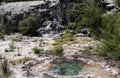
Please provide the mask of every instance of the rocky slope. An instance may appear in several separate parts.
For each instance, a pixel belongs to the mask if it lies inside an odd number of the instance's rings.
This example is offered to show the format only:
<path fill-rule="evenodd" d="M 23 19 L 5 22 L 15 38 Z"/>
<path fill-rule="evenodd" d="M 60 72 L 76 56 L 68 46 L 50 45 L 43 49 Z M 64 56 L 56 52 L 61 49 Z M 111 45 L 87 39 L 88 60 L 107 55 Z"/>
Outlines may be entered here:
<path fill-rule="evenodd" d="M 42 19 L 38 21 L 44 20 L 41 22 L 40 23 L 38 31 L 40 34 L 44 34 L 49 33 L 54 34 L 58 32 L 59 31 L 55 31 L 58 30 L 63 27 L 60 24 L 61 19 L 60 15 L 60 11 L 59 0 L 51 0 L 49 4 L 45 3 L 47 2 L 41 1 L 35 1 L 21 2 L 17 2 L 5 3 L 1 4 L 0 9 L 1 21 L 0 19 L 1 25 L 7 26 L 6 27 L 6 33 L 9 29 L 9 32 L 7 33 L 11 33 L 16 31 L 17 29 L 18 31 L 19 22 L 24 19 L 27 18 L 27 17 L 33 15 L 31 16 L 36 16 Z M 12 29 L 14 30 L 11 30 Z"/>

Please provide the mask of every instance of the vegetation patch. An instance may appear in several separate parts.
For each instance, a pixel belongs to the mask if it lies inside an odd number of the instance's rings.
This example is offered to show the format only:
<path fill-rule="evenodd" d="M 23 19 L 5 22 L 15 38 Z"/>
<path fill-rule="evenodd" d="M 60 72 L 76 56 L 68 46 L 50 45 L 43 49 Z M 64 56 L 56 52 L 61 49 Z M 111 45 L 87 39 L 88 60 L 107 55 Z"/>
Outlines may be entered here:
<path fill-rule="evenodd" d="M 63 51 L 64 51 L 63 47 L 60 45 L 56 45 L 53 49 L 54 54 L 58 56 L 59 56 L 63 55 Z"/>
<path fill-rule="evenodd" d="M 9 49 L 7 50 L 6 48 L 6 53 L 8 51 L 12 51 L 16 48 L 14 44 L 14 42 L 11 42 L 9 45 Z"/>
<path fill-rule="evenodd" d="M 32 16 L 30 16 L 24 19 L 25 20 L 20 21 L 18 30 L 24 35 L 31 35 L 29 36 L 33 35 L 36 35 L 37 34 L 36 30 L 39 28 L 38 25 L 38 17 Z"/>
<path fill-rule="evenodd" d="M 44 49 L 36 47 L 33 47 L 32 49 L 35 54 L 38 54 L 42 51 L 44 51 Z"/>
<path fill-rule="evenodd" d="M 0 34 L 0 39 L 4 38 L 4 35 L 1 31 Z"/>
<path fill-rule="evenodd" d="M 99 34 L 98 29 L 99 29 L 99 25 L 101 25 L 101 16 L 103 13 L 101 9 L 101 7 L 100 9 L 97 3 L 92 3 L 89 1 L 81 3 L 78 4 L 76 3 L 73 4 L 73 8 L 69 10 L 68 11 L 69 16 L 70 20 L 69 23 L 69 27 L 67 27 L 75 33 L 79 33 L 81 28 L 87 27 L 91 29 L 91 33 L 90 34 L 94 35 L 98 35 Z"/>
<path fill-rule="evenodd" d="M 103 40 L 100 42 L 103 43 L 99 46 L 97 51 L 98 55 L 108 57 L 109 59 L 120 60 L 120 13 L 115 13 L 115 14 L 103 16 L 102 21 L 101 32 L 101 36 Z"/>
<path fill-rule="evenodd" d="M 4 77 L 8 78 L 11 74 L 9 64 L 8 60 L 4 58 L 1 62 L 1 69 L 3 76 Z"/>
<path fill-rule="evenodd" d="M 31 57 L 25 57 L 23 58 L 22 58 L 15 60 L 10 61 L 11 64 L 13 65 L 24 64 L 29 61 L 33 60 L 33 58 Z"/>
<path fill-rule="evenodd" d="M 60 36 L 60 38 L 59 39 L 55 39 L 55 43 L 52 45 L 57 45 L 68 44 L 69 45 L 77 42 L 77 40 L 69 30 L 66 30 L 64 34 Z"/>
<path fill-rule="evenodd" d="M 13 43 L 14 41 L 18 42 L 22 40 L 18 37 L 14 38 L 12 38 Z"/>

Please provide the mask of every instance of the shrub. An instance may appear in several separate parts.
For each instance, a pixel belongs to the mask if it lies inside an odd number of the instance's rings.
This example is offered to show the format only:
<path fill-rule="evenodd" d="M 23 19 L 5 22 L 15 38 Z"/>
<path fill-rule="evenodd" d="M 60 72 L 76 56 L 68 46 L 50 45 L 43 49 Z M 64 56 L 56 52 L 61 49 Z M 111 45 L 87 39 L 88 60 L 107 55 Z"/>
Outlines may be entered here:
<path fill-rule="evenodd" d="M 64 51 L 63 47 L 59 45 L 56 45 L 53 49 L 54 54 L 58 56 L 59 56 L 63 55 L 63 51 Z"/>
<path fill-rule="evenodd" d="M 74 41 L 75 40 L 75 36 L 74 38 L 72 31 L 71 33 L 70 30 L 66 30 L 65 32 L 61 37 L 61 39 L 63 39 L 67 41 Z"/>
<path fill-rule="evenodd" d="M 31 49 L 33 50 L 35 54 L 38 54 L 40 50 L 39 51 L 38 47 L 35 47 Z"/>
<path fill-rule="evenodd" d="M 36 35 L 37 31 L 36 33 L 36 29 L 38 28 L 38 21 L 37 17 L 31 16 L 30 16 L 25 19 L 21 21 L 20 21 L 18 30 L 23 34 L 26 35 Z"/>
<path fill-rule="evenodd" d="M 4 34 L 0 32 L 0 39 L 4 38 Z"/>
<path fill-rule="evenodd" d="M 116 42 L 116 40 L 110 39 L 111 40 L 106 40 L 102 42 L 102 43 L 97 49 L 97 53 L 99 56 L 103 56 L 110 59 L 119 60 L 120 58 L 120 43 Z"/>
<path fill-rule="evenodd" d="M 62 39 L 70 41 L 74 41 L 75 39 L 72 33 L 68 30 L 64 31 L 66 32 L 61 36 Z"/>
<path fill-rule="evenodd" d="M 37 47 L 33 47 L 32 50 L 33 50 L 35 54 L 39 54 L 41 50 L 42 51 L 45 49 L 40 49 Z"/>
<path fill-rule="evenodd" d="M 102 43 L 102 45 L 98 47 L 98 53 L 97 51 L 98 55 L 107 57 L 111 59 L 120 60 L 120 13 L 115 13 L 115 14 L 103 16 L 102 20 L 101 33 L 102 34 L 100 34 L 103 40 Z"/>
<path fill-rule="evenodd" d="M 98 34 L 97 33 L 98 30 L 96 30 L 99 26 L 100 25 L 100 21 L 102 13 L 102 10 L 99 8 L 97 3 L 95 3 L 91 4 L 89 0 L 88 2 L 84 2 L 79 4 L 73 4 L 73 8 L 68 11 L 68 13 L 70 17 L 68 18 L 70 18 L 69 23 L 69 28 L 71 31 L 72 29 L 74 33 L 79 33 L 81 28 L 86 27 L 88 27 L 91 28 L 94 32 L 95 30 L 94 34 Z"/>

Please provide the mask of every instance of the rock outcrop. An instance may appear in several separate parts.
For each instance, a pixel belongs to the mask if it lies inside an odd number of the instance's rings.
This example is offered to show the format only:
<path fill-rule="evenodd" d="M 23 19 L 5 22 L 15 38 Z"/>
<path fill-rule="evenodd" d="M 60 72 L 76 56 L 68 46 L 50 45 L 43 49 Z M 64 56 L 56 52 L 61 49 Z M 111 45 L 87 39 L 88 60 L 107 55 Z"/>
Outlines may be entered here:
<path fill-rule="evenodd" d="M 60 23 L 61 22 L 61 18 L 60 14 L 61 14 L 59 2 L 59 0 L 50 0 L 50 2 L 46 1 L 47 2 L 41 1 L 36 1 L 20 2 L 16 2 L 6 3 L 2 3 L 0 6 L 0 17 L 1 15 L 0 23 L 1 23 L 0 25 L 4 25 L 4 28 L 7 28 L 3 30 L 3 32 L 12 33 L 18 31 L 19 22 L 24 19 L 27 18 L 27 17 L 33 15 L 31 16 L 36 16 L 42 19 L 38 20 L 40 21 L 39 29 L 35 31 L 37 31 L 40 32 L 38 33 L 42 35 L 49 34 L 55 34 L 59 32 L 60 32 L 63 27 Z"/>

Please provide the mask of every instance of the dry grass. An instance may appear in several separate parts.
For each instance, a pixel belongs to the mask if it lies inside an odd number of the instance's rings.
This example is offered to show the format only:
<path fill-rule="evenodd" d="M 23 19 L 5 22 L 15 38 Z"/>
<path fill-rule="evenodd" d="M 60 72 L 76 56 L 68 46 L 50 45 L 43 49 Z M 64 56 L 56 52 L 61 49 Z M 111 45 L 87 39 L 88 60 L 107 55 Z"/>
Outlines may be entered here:
<path fill-rule="evenodd" d="M 1 60 L 1 67 L 0 65 L 1 68 L 0 69 L 2 70 L 0 71 L 2 76 L 5 78 L 7 78 L 11 75 L 10 66 L 8 59 L 4 58 L 5 59 Z"/>
<path fill-rule="evenodd" d="M 14 78 L 16 77 L 12 74 L 7 78 Z"/>
<path fill-rule="evenodd" d="M 0 53 L 0 59 L 4 58 L 3 57 L 2 53 L 1 55 Z"/>
<path fill-rule="evenodd" d="M 31 60 L 33 60 L 33 58 L 29 57 L 25 57 L 23 58 L 22 58 L 15 60 L 10 61 L 11 64 L 14 65 L 23 64 Z"/>

